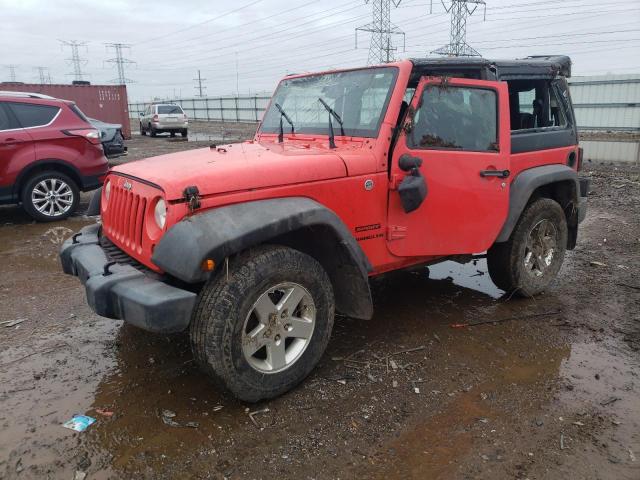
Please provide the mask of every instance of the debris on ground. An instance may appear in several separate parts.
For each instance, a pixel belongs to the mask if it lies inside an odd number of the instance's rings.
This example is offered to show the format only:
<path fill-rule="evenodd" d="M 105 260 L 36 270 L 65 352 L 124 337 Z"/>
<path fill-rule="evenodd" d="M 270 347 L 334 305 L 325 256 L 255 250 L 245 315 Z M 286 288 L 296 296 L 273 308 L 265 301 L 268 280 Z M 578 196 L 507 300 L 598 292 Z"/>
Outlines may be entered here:
<path fill-rule="evenodd" d="M 557 315 L 563 312 L 560 310 L 556 310 L 547 312 L 537 313 L 526 315 L 521 315 L 503 318 L 502 319 L 481 321 L 468 323 L 460 323 L 450 324 L 450 328 L 462 328 L 482 325 L 489 324 L 495 324 L 515 320 L 521 320 L 539 317 Z"/>
<path fill-rule="evenodd" d="M 98 414 L 107 417 L 111 417 L 115 414 L 113 413 L 115 412 L 107 410 L 98 408 L 94 411 Z"/>
<path fill-rule="evenodd" d="M 605 267 L 608 265 L 604 263 L 599 261 L 591 261 L 588 263 L 592 266 L 596 266 Z"/>
<path fill-rule="evenodd" d="M 25 318 L 21 318 L 23 319 L 9 320 L 8 320 L 0 322 L 0 325 L 4 325 L 6 327 L 12 327 L 18 325 L 26 320 Z"/>
<path fill-rule="evenodd" d="M 85 430 L 92 424 L 97 420 L 89 416 L 81 415 L 77 415 L 62 425 L 65 428 L 71 429 L 78 432 L 81 432 Z"/>
<path fill-rule="evenodd" d="M 87 473 L 83 471 L 79 470 L 76 470 L 74 476 L 74 480 L 85 480 L 87 475 Z"/>
<path fill-rule="evenodd" d="M 167 425 L 173 427 L 180 427 L 179 423 L 173 420 L 173 419 L 176 415 L 176 413 L 170 410 L 163 410 L 162 413 L 161 418 L 162 416 L 162 421 Z"/>
<path fill-rule="evenodd" d="M 261 429 L 265 427 L 261 425 L 260 425 L 253 416 L 263 413 L 266 413 L 270 411 L 268 407 L 263 409 L 251 412 L 248 414 L 250 419 L 255 426 Z"/>

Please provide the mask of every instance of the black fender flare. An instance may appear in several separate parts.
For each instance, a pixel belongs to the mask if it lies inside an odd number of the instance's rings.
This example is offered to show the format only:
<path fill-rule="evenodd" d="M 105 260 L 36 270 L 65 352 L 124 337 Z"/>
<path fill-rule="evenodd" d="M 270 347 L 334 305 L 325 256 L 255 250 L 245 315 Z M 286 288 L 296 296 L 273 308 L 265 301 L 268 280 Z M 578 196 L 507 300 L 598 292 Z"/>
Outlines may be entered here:
<path fill-rule="evenodd" d="M 530 168 L 518 174 L 512 182 L 510 187 L 509 204 L 509 209 L 507 218 L 495 242 L 497 243 L 506 242 L 509 238 L 519 218 L 530 199 L 533 192 L 538 188 L 542 186 L 552 184 L 561 181 L 568 181 L 576 183 L 571 194 L 574 205 L 577 205 L 578 200 L 577 196 L 580 195 L 580 188 L 577 173 L 572 169 L 566 165 L 554 164 Z"/>
<path fill-rule="evenodd" d="M 311 255 L 322 264 L 332 281 L 337 309 L 340 313 L 356 318 L 369 319 L 373 313 L 373 305 L 368 280 L 368 274 L 372 268 L 366 256 L 349 230 L 334 212 L 312 199 L 301 197 L 288 197 L 239 203 L 212 209 L 191 215 L 173 226 L 165 233 L 155 248 L 152 257 L 153 263 L 169 274 L 187 283 L 198 283 L 208 280 L 210 273 L 202 270 L 203 260 L 212 259 L 219 266 L 228 257 L 256 245 L 268 242 L 291 246 Z"/>

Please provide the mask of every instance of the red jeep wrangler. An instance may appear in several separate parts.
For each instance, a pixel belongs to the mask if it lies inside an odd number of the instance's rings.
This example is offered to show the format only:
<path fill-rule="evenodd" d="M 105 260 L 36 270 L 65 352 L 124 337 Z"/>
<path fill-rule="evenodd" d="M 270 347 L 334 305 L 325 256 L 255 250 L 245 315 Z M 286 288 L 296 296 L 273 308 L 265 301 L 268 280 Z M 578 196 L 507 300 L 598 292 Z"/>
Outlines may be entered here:
<path fill-rule="evenodd" d="M 160 156 L 116 167 L 92 202 L 89 214 L 101 214 L 102 224 L 86 227 L 64 243 L 60 254 L 64 272 L 78 276 L 86 288 L 88 302 L 96 313 L 157 332 L 189 331 L 195 358 L 202 368 L 244 401 L 257 401 L 282 394 L 304 379 L 318 362 L 329 341 L 335 312 L 365 320 L 374 314 L 368 279 L 389 271 L 487 252 L 489 274 L 499 288 L 528 297 L 543 291 L 557 275 L 567 249 L 575 248 L 578 225 L 586 211 L 587 180 L 578 180 L 581 156 L 566 78 L 571 73 L 568 57 L 537 57 L 505 62 L 474 58 L 409 60 L 374 67 L 290 76 L 281 81 L 253 140 Z"/>

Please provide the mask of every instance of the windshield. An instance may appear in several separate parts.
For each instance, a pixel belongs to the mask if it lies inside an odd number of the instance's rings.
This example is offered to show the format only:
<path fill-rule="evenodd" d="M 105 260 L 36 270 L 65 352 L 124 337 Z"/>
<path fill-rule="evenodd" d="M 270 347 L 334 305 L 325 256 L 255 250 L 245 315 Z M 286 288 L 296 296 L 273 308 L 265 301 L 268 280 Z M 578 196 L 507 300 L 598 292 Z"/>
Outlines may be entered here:
<path fill-rule="evenodd" d="M 345 136 L 376 137 L 390 98 L 397 75 L 397 67 L 380 67 L 360 70 L 308 76 L 283 80 L 274 94 L 270 107 L 265 114 L 260 132 L 269 133 L 278 133 L 280 128 L 280 112 L 275 104 L 280 106 L 293 123 L 296 133 L 329 134 L 329 113 L 319 99 L 325 101 L 342 119 Z M 338 122 L 333 118 L 334 127 L 337 135 L 340 131 Z M 286 133 L 290 132 L 290 128 L 286 128 Z"/>
<path fill-rule="evenodd" d="M 180 106 L 174 105 L 158 105 L 157 110 L 158 114 L 182 114 L 183 112 Z"/>

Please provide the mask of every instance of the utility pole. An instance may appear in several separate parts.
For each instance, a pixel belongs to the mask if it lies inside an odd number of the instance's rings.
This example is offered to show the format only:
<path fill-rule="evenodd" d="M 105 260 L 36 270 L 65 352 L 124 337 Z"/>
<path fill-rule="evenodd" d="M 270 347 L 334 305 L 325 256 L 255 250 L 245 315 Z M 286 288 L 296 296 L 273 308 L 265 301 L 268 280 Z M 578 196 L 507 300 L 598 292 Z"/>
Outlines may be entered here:
<path fill-rule="evenodd" d="M 67 59 L 73 67 L 73 72 L 67 75 L 73 75 L 75 81 L 82 81 L 86 74 L 83 73 L 81 67 L 87 64 L 87 60 L 81 58 L 79 54 L 79 47 L 86 47 L 87 43 L 85 42 L 79 42 L 75 40 L 66 41 L 64 40 L 60 40 L 61 44 L 64 46 L 70 47 L 71 51 L 71 58 Z"/>
<path fill-rule="evenodd" d="M 447 7 L 443 0 L 441 0 L 443 6 L 447 12 L 451 14 L 450 39 L 450 43 L 432 52 L 433 53 L 448 56 L 480 56 L 482 55 L 466 43 L 466 30 L 467 18 L 474 14 L 479 5 L 484 6 L 484 16 L 486 19 L 486 4 L 484 0 L 451 0 L 451 4 Z M 431 9 L 433 1 L 431 0 Z"/>
<path fill-rule="evenodd" d="M 236 50 L 235 54 L 235 58 L 236 76 L 236 98 L 239 98 L 239 66 L 238 57 L 238 53 Z"/>
<path fill-rule="evenodd" d="M 115 52 L 115 58 L 108 59 L 106 62 L 115 64 L 117 69 L 118 77 L 110 81 L 111 83 L 115 83 L 119 85 L 124 85 L 128 83 L 133 83 L 133 81 L 125 76 L 124 66 L 136 63 L 123 57 L 123 50 L 132 48 L 129 44 L 117 43 L 109 43 L 105 45 L 107 49 L 113 48 Z"/>
<path fill-rule="evenodd" d="M 204 97 L 203 89 L 207 90 L 205 85 L 203 88 L 202 82 L 206 80 L 206 78 L 201 78 L 201 74 L 200 70 L 197 71 L 198 75 L 195 79 L 193 80 L 197 82 L 197 86 L 193 87 L 199 92 L 197 96 L 202 97 Z"/>
<path fill-rule="evenodd" d="M 50 74 L 47 67 L 40 66 L 36 67 L 35 67 L 38 72 L 39 79 L 39 83 L 42 85 L 47 84 L 51 84 L 51 79 Z"/>
<path fill-rule="evenodd" d="M 393 45 L 392 40 L 393 35 L 403 35 L 403 49 L 404 51 L 405 34 L 395 25 L 391 21 L 391 6 L 398 7 L 402 0 L 364 0 L 367 4 L 371 3 L 373 10 L 373 21 L 365 25 L 356 28 L 356 50 L 357 48 L 358 31 L 367 32 L 372 33 L 368 59 L 368 64 L 388 63 L 394 61 L 394 53 L 396 49 Z"/>

